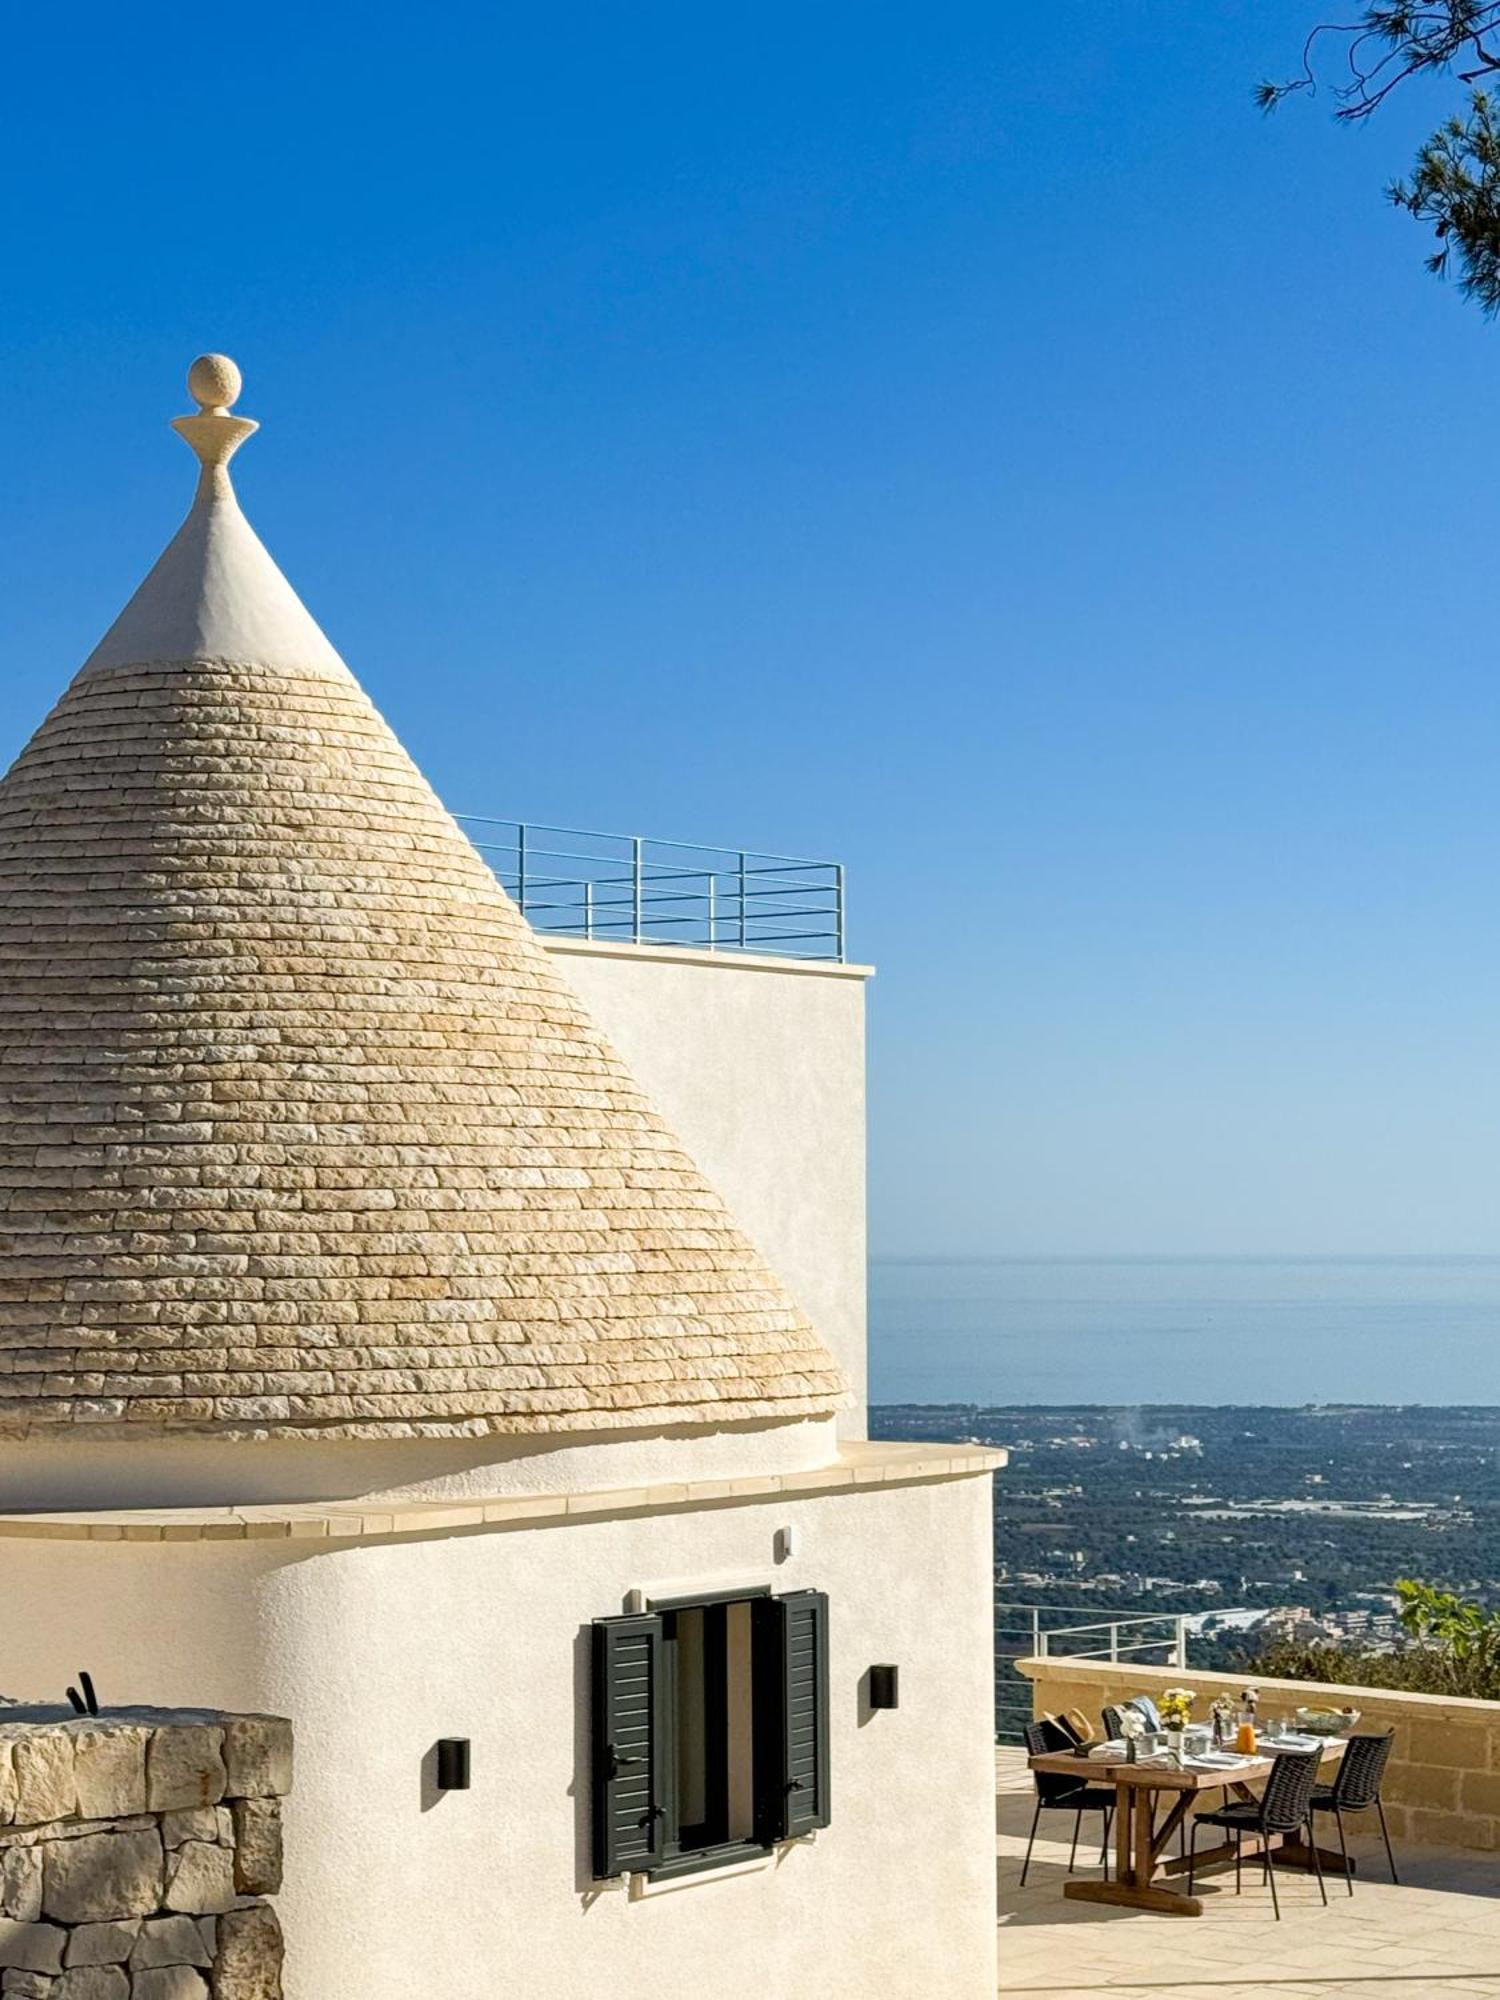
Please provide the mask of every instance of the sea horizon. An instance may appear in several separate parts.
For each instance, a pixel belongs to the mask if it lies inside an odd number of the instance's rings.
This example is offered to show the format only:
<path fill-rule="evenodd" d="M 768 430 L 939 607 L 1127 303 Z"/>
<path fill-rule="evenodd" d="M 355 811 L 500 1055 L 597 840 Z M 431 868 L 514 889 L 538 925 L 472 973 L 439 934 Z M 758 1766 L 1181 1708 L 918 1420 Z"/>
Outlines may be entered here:
<path fill-rule="evenodd" d="M 1308 1403 L 1480 1407 L 1500 1403 L 1500 1254 L 1465 1252 L 1400 1253 L 1082 1254 L 1077 1256 L 886 1254 L 870 1258 L 870 1400 L 874 1403 L 1064 1405 L 1161 1403 L 1295 1407 Z"/>

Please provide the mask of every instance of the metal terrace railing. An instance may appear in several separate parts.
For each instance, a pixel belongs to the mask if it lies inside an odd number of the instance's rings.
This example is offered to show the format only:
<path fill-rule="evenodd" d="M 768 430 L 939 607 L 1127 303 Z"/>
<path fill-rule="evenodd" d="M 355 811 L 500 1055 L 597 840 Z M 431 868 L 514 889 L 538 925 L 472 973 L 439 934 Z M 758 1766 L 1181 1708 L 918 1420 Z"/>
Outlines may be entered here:
<path fill-rule="evenodd" d="M 591 940 L 684 946 L 843 962 L 845 955 L 845 885 L 843 864 L 459 814 L 459 821 L 528 920 L 542 932 Z"/>
<path fill-rule="evenodd" d="M 1066 1657 L 1185 1668 L 1190 1614 L 1171 1613 L 1099 1615 L 1098 1608 L 1040 1606 L 998 1601 L 995 1608 L 996 1737 L 1001 1742 L 1020 1742 L 1022 1728 L 1032 1717 L 1031 1683 L 1016 1671 L 1015 1660 L 1026 1657 Z"/>

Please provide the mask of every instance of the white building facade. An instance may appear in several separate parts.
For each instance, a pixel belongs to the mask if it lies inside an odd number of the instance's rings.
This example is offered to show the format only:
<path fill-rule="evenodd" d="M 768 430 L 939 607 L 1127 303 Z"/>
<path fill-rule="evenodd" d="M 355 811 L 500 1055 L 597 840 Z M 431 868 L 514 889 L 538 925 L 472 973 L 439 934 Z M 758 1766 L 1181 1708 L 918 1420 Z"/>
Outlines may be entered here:
<path fill-rule="evenodd" d="M 178 424 L 204 465 L 194 510 L 156 568 L 0 786 L 0 1572 L 10 1613 L 3 1681 L 16 1694 L 54 1697 L 83 1664 L 108 1702 L 196 1703 L 290 1715 L 298 1737 L 282 1908 L 292 2000 L 408 1995 L 570 1997 L 598 1983 L 631 2000 L 689 1984 L 741 1996 L 988 1996 L 995 1991 L 990 1453 L 864 1439 L 862 972 L 640 946 L 546 945 L 521 920 L 266 555 L 229 490 L 228 456 L 248 433 L 232 365 L 210 356 L 191 377 L 200 412 Z"/>

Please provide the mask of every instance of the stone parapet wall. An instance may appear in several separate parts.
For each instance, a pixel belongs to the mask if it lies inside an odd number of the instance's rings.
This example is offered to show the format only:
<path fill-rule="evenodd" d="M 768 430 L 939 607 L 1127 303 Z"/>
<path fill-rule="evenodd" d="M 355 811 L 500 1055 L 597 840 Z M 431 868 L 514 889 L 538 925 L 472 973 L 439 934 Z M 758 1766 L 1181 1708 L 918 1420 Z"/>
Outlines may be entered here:
<path fill-rule="evenodd" d="M 273 1716 L 130 1708 L 81 1717 L 60 1709 L 0 1708 L 0 1995 L 5 2000 L 281 2000 L 282 1939 L 271 1898 L 282 1885 L 281 1799 L 291 1787 L 291 1724 Z"/>
<path fill-rule="evenodd" d="M 1372 1688 L 1259 1678 L 1262 1712 L 1274 1716 L 1304 1706 L 1357 1707 L 1363 1732 L 1395 1731 L 1395 1740 L 1382 1792 L 1393 1837 L 1480 1851 L 1500 1851 L 1500 1703 Z M 1020 1659 L 1017 1669 L 1032 1680 L 1034 1714 L 1059 1713 L 1077 1707 L 1096 1722 L 1103 1706 L 1142 1692 L 1158 1697 L 1167 1686 L 1188 1685 L 1200 1695 L 1198 1713 L 1206 1717 L 1209 1698 L 1222 1691 L 1237 1694 L 1246 1683 L 1246 1675 L 1059 1658 Z"/>

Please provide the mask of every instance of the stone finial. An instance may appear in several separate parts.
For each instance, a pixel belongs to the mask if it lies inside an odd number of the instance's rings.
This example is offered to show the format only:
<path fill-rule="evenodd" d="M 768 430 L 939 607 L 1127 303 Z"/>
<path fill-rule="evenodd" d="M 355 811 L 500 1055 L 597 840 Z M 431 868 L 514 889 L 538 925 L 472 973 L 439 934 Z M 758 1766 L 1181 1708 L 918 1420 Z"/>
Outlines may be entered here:
<path fill-rule="evenodd" d="M 232 493 L 227 466 L 236 449 L 259 428 L 257 421 L 230 413 L 242 389 L 242 379 L 238 366 L 226 355 L 211 353 L 198 356 L 188 372 L 188 389 L 199 407 L 195 416 L 174 418 L 172 427 L 184 437 L 199 458 L 202 469 L 199 486 L 199 496 L 225 497 Z"/>
<path fill-rule="evenodd" d="M 241 393 L 242 375 L 236 363 L 228 356 L 210 353 L 198 357 L 191 366 L 188 375 L 188 387 L 202 414 L 226 415 Z"/>

